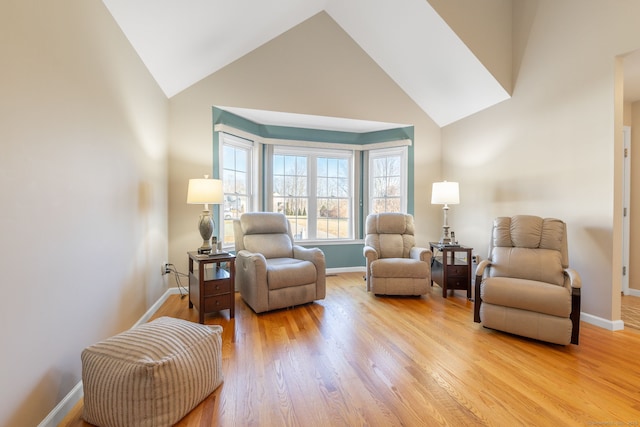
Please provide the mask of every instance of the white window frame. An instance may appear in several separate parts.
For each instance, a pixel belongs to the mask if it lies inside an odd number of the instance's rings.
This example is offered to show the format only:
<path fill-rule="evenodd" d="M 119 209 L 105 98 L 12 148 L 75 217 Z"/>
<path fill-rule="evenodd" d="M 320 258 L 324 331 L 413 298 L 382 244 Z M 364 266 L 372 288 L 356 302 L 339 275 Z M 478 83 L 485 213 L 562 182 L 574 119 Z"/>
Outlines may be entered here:
<path fill-rule="evenodd" d="M 224 174 L 224 146 L 230 146 L 242 149 L 246 149 L 248 154 L 247 159 L 248 206 L 246 208 L 246 212 L 252 212 L 258 210 L 259 192 L 259 172 L 261 169 L 259 166 L 259 144 L 257 142 L 240 137 L 224 132 L 219 132 L 219 163 L 220 177 L 223 178 Z M 224 242 L 224 203 L 218 211 L 218 224 L 222 225 L 218 227 L 219 241 Z M 233 245 L 225 242 L 222 246 L 226 249 L 232 249 Z"/>
<path fill-rule="evenodd" d="M 308 206 L 307 213 L 307 239 L 299 239 L 303 243 L 351 242 L 355 240 L 355 236 L 357 208 L 357 190 L 354 186 L 355 180 L 355 169 L 354 164 L 356 157 L 353 150 L 313 148 L 287 145 L 274 145 L 269 160 L 269 171 L 268 175 L 269 185 L 268 208 L 273 212 L 273 155 L 289 155 L 304 156 L 308 158 L 307 173 Z M 323 157 L 336 158 L 343 158 L 348 160 L 349 170 L 348 176 L 349 180 L 349 229 L 348 231 L 349 237 L 326 239 L 317 237 L 317 219 L 316 215 L 317 211 L 317 158 L 325 158 Z"/>
<path fill-rule="evenodd" d="M 374 197 L 373 196 L 373 163 L 375 159 L 399 156 L 400 160 L 401 175 L 400 176 L 401 183 L 400 194 L 400 206 L 401 212 L 407 213 L 408 197 L 408 146 L 395 147 L 378 149 L 372 149 L 368 151 L 368 158 L 366 175 L 367 189 L 367 212 L 372 213 L 374 204 L 373 201 Z"/>

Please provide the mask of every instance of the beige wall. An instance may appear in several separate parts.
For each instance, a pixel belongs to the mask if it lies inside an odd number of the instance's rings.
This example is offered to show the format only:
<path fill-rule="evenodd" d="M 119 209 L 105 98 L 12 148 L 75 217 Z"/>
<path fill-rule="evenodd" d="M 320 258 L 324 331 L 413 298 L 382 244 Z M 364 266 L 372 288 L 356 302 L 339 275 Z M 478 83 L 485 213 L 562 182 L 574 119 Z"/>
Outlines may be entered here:
<path fill-rule="evenodd" d="M 181 271 L 187 271 L 186 251 L 197 249 L 201 242 L 196 225 L 200 207 L 185 204 L 188 179 L 212 172 L 212 138 L 211 109 L 213 105 L 239 107 L 409 124 L 415 125 L 415 210 L 419 242 L 425 244 L 440 234 L 441 210 L 429 204 L 431 182 L 440 179 L 440 130 L 433 122 L 348 36 L 326 13 L 320 13 L 172 98 L 170 102 L 171 111 L 169 173 L 169 215 L 170 261 Z"/>
<path fill-rule="evenodd" d="M 0 426 L 37 426 L 80 380 L 80 352 L 88 345 L 132 326 L 167 288 L 159 273 L 160 264 L 167 256 L 167 101 L 100 0 L 71 0 L 60 2 L 21 0 L 0 3 L 0 85 L 0 199 L 1 277 L 0 322 L 1 351 L 0 380 Z"/>
<path fill-rule="evenodd" d="M 514 28 L 514 39 L 527 40 L 522 52 L 515 51 L 513 56 L 522 59 L 511 99 L 443 129 L 443 167 L 450 179 L 460 181 L 462 204 L 452 210 L 452 222 L 458 225 L 460 237 L 476 248 L 481 256 L 485 256 L 490 223 L 495 216 L 525 213 L 563 218 L 568 223 L 571 265 L 581 273 L 583 280 L 582 311 L 604 319 L 618 320 L 621 272 L 620 248 L 621 244 L 620 214 L 621 210 L 621 139 L 613 137 L 622 127 L 622 102 L 616 89 L 615 57 L 640 47 L 640 30 L 636 18 L 640 13 L 640 2 L 605 2 L 597 0 L 537 1 L 533 22 L 517 14 L 532 9 L 528 2 L 514 1 L 514 22 L 532 22 L 527 26 Z"/>

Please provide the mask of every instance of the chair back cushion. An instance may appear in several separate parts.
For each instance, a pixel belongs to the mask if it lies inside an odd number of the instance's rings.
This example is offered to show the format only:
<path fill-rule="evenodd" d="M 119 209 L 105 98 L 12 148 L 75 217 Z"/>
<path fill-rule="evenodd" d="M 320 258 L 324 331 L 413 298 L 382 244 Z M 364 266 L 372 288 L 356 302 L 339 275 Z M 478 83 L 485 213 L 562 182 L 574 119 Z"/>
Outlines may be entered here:
<path fill-rule="evenodd" d="M 252 212 L 242 214 L 239 220 L 234 220 L 235 247 L 236 251 L 245 250 L 256 253 L 261 253 L 267 258 L 289 258 L 293 257 L 293 247 L 294 243 L 289 224 L 286 216 L 280 213 L 266 212 Z"/>
<path fill-rule="evenodd" d="M 568 255 L 566 239 L 566 225 L 561 220 L 527 215 L 520 215 L 512 217 L 499 217 L 494 220 L 489 257 L 492 263 L 490 277 L 511 277 L 545 282 L 562 286 L 564 282 L 563 268 L 568 266 Z"/>
<path fill-rule="evenodd" d="M 414 235 L 415 231 L 413 215 L 401 213 L 380 213 L 378 214 L 370 214 L 366 220 L 365 230 L 366 234 L 365 239 L 365 245 L 373 247 L 378 253 L 380 258 L 408 258 L 410 251 L 415 245 L 415 239 Z"/>

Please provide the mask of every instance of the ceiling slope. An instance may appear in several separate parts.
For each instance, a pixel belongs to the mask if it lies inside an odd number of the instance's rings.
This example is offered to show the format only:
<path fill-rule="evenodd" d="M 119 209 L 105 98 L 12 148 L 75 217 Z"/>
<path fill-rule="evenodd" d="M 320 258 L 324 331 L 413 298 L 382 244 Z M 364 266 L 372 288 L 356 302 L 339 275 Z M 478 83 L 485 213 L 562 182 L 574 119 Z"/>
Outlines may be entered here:
<path fill-rule="evenodd" d="M 425 0 L 187 0 L 102 0 L 166 95 L 171 97 L 323 10 L 327 12 L 384 71 L 441 127 L 473 114 L 508 98 L 508 93 Z"/>

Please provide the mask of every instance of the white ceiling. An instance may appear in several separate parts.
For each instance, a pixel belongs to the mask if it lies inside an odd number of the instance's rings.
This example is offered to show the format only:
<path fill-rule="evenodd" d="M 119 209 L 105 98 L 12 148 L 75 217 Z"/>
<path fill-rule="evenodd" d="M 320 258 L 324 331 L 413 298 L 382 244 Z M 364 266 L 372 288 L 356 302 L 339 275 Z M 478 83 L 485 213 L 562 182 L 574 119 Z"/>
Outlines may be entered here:
<path fill-rule="evenodd" d="M 242 117 L 259 124 L 279 126 L 295 127 L 311 129 L 361 133 L 372 132 L 390 129 L 403 128 L 411 125 L 405 124 L 360 120 L 293 113 L 277 112 L 233 107 L 217 106 L 221 109 Z"/>
<path fill-rule="evenodd" d="M 321 11 L 328 13 L 383 70 L 441 127 L 506 100 L 510 96 L 425 0 L 102 0 L 166 95 L 171 97 L 243 56 Z M 640 54 L 634 62 L 631 55 L 625 62 L 625 77 L 633 72 L 640 77 Z M 632 80 L 638 85 L 625 84 L 626 92 L 637 91 L 636 99 L 640 99 L 640 78 Z M 334 128 L 347 124 L 329 123 L 325 117 L 320 125 Z M 288 120 L 296 117 L 277 117 L 272 115 L 264 120 Z M 357 127 L 364 124 L 351 124 Z"/>
<path fill-rule="evenodd" d="M 326 11 L 397 84 L 441 127 L 509 98 L 509 95 L 425 0 L 162 0 L 102 0 L 166 95 L 170 97 L 220 69 L 321 11 Z"/>

